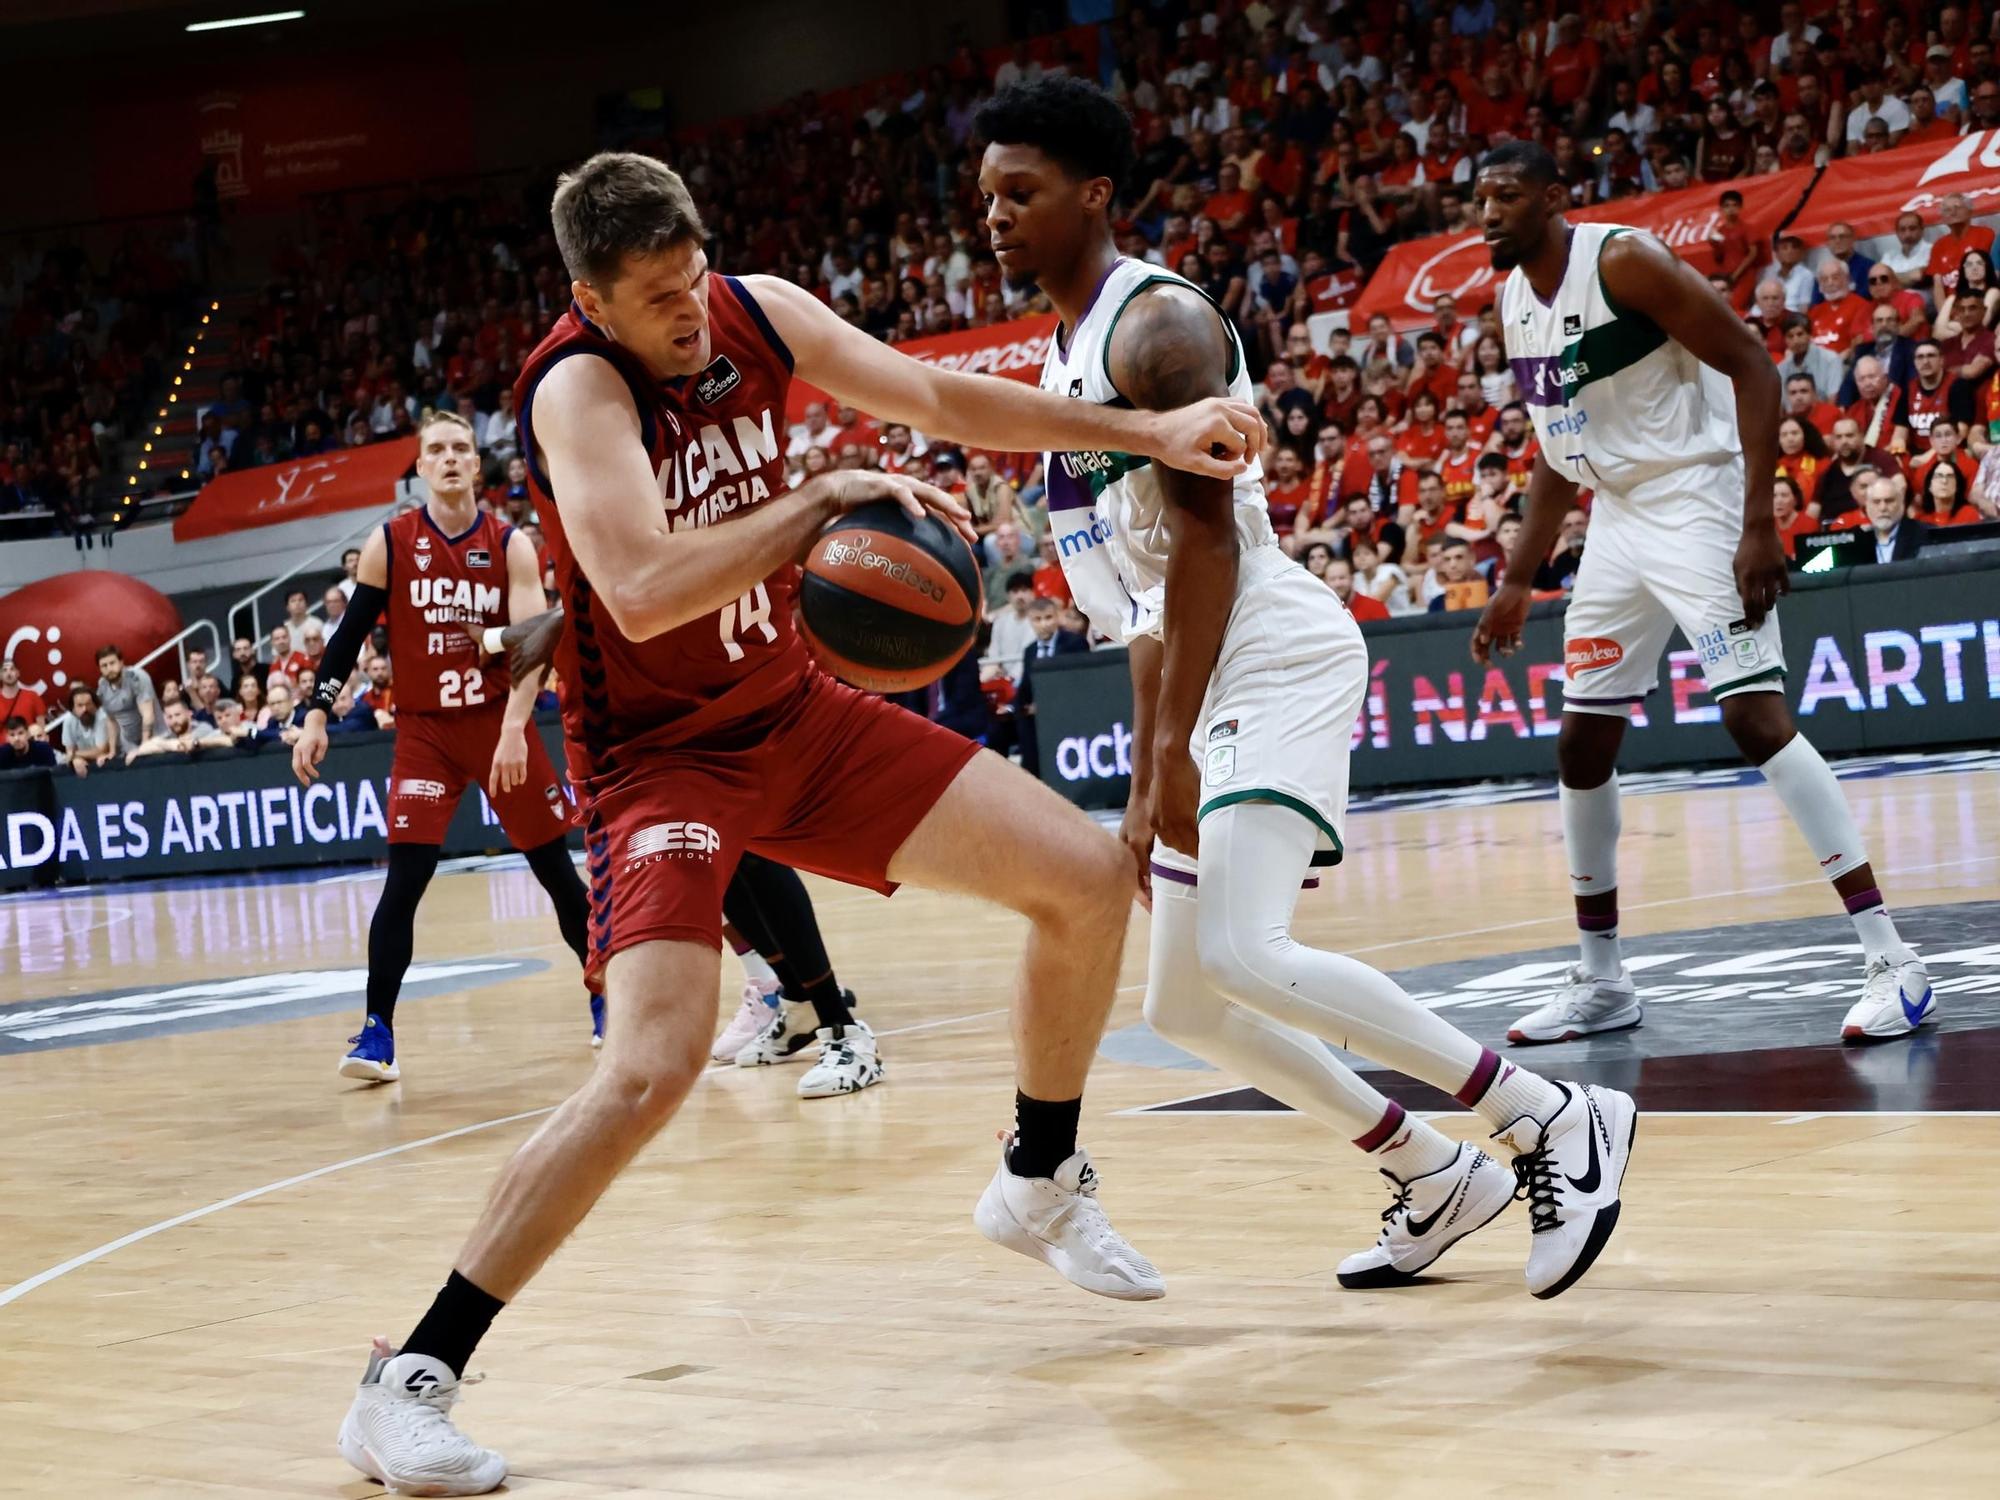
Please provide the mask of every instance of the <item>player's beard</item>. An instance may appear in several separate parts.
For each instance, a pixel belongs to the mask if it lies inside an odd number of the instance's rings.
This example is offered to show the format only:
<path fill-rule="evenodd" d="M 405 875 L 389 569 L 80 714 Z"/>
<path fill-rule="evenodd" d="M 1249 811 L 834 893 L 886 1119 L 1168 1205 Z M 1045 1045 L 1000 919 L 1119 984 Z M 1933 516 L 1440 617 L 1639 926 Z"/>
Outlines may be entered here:
<path fill-rule="evenodd" d="M 1009 276 L 1004 276 L 1003 281 L 1008 289 L 1018 294 L 1031 295 L 1039 290 L 1038 272 L 1032 270 Z"/>
<path fill-rule="evenodd" d="M 1519 256 L 1510 249 L 1505 249 L 1496 244 L 1488 244 L 1489 252 L 1492 266 L 1495 271 L 1503 273 L 1511 272 L 1519 263 Z"/>

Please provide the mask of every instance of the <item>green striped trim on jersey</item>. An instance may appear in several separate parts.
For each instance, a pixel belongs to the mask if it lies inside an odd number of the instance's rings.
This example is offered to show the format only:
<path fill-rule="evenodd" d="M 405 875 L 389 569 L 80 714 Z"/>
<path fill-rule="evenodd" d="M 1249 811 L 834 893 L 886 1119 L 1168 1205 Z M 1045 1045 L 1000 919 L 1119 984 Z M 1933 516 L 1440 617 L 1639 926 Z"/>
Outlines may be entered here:
<path fill-rule="evenodd" d="M 1315 850 L 1310 862 L 1313 867 L 1324 867 L 1340 864 L 1344 856 L 1344 846 L 1339 834 L 1320 811 L 1296 796 L 1270 788 L 1246 788 L 1219 795 L 1200 805 L 1197 816 L 1198 821 L 1213 812 L 1229 806 L 1247 802 L 1267 802 L 1286 807 L 1302 815 L 1314 824 L 1332 843 L 1331 850 Z"/>
<path fill-rule="evenodd" d="M 1596 272 L 1601 295 L 1613 314 L 1613 321 L 1588 330 L 1557 355 L 1563 390 L 1572 400 L 1585 386 L 1614 376 L 1667 344 L 1667 335 L 1648 316 L 1620 305 L 1603 279 L 1601 260 L 1603 248 L 1619 236 L 1633 231 L 1623 227 L 1611 230 L 1600 244 Z M 1572 385 L 1571 371 L 1583 370 Z"/>
<path fill-rule="evenodd" d="M 1105 381 L 1116 391 L 1116 386 L 1110 366 L 1110 351 L 1117 324 L 1126 309 L 1139 294 L 1156 285 L 1171 285 L 1194 290 L 1212 305 L 1221 321 L 1229 338 L 1230 358 L 1224 385 L 1232 384 L 1242 366 L 1243 358 L 1239 340 L 1232 322 L 1217 302 L 1199 287 L 1178 277 L 1157 275 L 1146 277 L 1127 294 L 1114 312 L 1104 334 L 1102 350 L 1102 362 Z"/>

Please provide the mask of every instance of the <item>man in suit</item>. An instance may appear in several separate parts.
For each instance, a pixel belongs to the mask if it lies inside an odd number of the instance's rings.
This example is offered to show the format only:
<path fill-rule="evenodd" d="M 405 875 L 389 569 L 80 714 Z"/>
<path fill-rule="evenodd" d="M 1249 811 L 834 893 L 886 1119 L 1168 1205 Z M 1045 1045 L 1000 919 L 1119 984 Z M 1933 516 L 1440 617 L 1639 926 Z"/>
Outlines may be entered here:
<path fill-rule="evenodd" d="M 1922 523 L 1908 518 L 1902 483 L 1897 479 L 1879 476 L 1870 484 L 1865 503 L 1869 524 L 1868 536 L 1873 540 L 1873 561 L 1878 563 L 1905 560 L 1917 556 L 1922 549 L 1929 529 Z"/>
<path fill-rule="evenodd" d="M 1051 598 L 1036 598 L 1030 607 L 1030 620 L 1035 639 L 1025 648 L 1014 700 L 1017 741 L 1021 751 L 1021 764 L 1031 774 L 1040 775 L 1034 701 L 1033 676 L 1037 662 L 1056 656 L 1088 652 L 1088 642 L 1083 635 L 1060 628 L 1057 601 Z"/>

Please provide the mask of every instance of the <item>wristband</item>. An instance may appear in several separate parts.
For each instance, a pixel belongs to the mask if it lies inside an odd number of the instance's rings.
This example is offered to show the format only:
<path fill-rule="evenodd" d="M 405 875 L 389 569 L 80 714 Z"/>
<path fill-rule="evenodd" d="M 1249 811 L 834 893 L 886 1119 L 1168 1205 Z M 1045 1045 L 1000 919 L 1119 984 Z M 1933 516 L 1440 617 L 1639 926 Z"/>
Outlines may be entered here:
<path fill-rule="evenodd" d="M 486 627 L 482 635 L 482 645 L 489 654 L 497 655 L 504 654 L 505 648 L 502 638 L 504 627 Z"/>

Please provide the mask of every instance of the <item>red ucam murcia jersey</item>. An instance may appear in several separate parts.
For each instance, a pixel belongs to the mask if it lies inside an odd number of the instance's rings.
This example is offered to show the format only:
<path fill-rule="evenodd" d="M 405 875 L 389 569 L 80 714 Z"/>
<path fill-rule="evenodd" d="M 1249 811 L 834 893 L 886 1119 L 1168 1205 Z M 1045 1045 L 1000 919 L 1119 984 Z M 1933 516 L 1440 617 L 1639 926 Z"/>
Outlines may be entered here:
<path fill-rule="evenodd" d="M 711 363 L 698 375 L 661 381 L 573 305 L 526 361 L 516 388 L 523 452 L 568 622 L 556 654 L 573 779 L 582 781 L 620 769 L 646 750 L 685 741 L 767 707 L 816 670 L 793 625 L 798 569 L 788 564 L 718 611 L 641 642 L 623 637 L 574 555 L 563 522 L 564 497 L 553 492 L 532 429 L 535 390 L 549 370 L 562 359 L 588 353 L 611 362 L 632 392 L 665 514 L 673 531 L 726 523 L 785 493 L 786 402 L 793 358 L 750 292 L 737 278 L 710 274 Z"/>
<path fill-rule="evenodd" d="M 485 628 L 509 624 L 506 547 L 514 528 L 491 512 L 480 511 L 470 528 L 454 536 L 443 531 L 425 505 L 386 521 L 383 530 L 388 549 L 387 620 L 397 713 L 431 714 L 504 701 L 511 688 L 505 657 L 482 658 L 478 642 Z"/>

